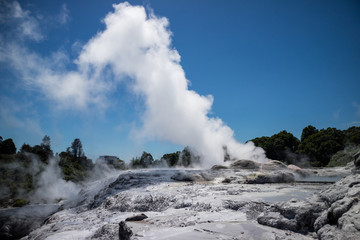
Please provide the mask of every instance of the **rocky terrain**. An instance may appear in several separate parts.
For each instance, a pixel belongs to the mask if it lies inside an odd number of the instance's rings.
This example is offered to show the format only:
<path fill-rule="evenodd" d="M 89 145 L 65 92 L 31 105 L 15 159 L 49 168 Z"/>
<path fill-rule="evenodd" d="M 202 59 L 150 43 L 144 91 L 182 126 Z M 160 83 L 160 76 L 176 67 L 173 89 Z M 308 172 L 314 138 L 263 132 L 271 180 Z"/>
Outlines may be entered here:
<path fill-rule="evenodd" d="M 360 173 L 360 151 L 355 156 L 354 167 L 351 175 L 344 177 L 333 185 L 325 189 L 319 193 L 304 201 L 293 199 L 289 201 L 274 204 L 258 217 L 257 221 L 261 224 L 281 229 L 286 229 L 291 231 L 304 233 L 313 232 L 318 239 L 360 239 Z"/>
<path fill-rule="evenodd" d="M 294 166 L 287 166 L 277 161 L 261 164 L 246 160 L 234 161 L 230 166 L 215 166 L 210 170 L 180 169 L 155 169 L 119 171 L 118 175 L 89 183 L 79 193 L 77 199 L 70 202 L 64 200 L 54 214 L 49 212 L 38 221 L 33 221 L 30 213 L 22 220 L 12 221 L 4 216 L 1 226 L 1 239 L 14 239 L 18 237 L 15 233 L 18 226 L 25 226 L 29 220 L 37 223 L 28 226 L 28 231 L 22 239 L 120 239 L 172 239 L 332 239 L 359 239 L 359 207 L 358 202 L 360 187 L 359 175 L 351 174 L 353 167 L 326 169 L 301 169 Z M 340 179 L 335 185 L 329 184 Z M 20 212 L 22 208 L 15 210 Z"/>

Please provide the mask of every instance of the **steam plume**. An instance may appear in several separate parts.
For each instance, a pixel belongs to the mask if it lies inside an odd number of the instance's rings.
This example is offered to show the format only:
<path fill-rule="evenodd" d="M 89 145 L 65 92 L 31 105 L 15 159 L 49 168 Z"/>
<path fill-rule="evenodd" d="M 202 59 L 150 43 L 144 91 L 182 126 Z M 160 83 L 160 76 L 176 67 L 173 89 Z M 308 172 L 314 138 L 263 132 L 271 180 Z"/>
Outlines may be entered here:
<path fill-rule="evenodd" d="M 100 73 L 109 65 L 118 79 L 128 76 L 134 80 L 132 90 L 144 98 L 146 109 L 143 115 L 144 125 L 140 132 L 141 136 L 151 137 L 170 141 L 177 144 L 188 145 L 197 151 L 204 161 L 209 165 L 221 162 L 224 156 L 223 146 L 227 146 L 230 155 L 239 158 L 244 158 L 262 161 L 266 160 L 263 149 L 255 147 L 252 143 L 242 144 L 235 140 L 233 131 L 218 118 L 208 117 L 213 101 L 212 95 L 202 96 L 194 91 L 188 89 L 188 81 L 180 64 L 180 55 L 171 45 L 171 33 L 168 29 L 168 20 L 164 18 L 159 18 L 151 14 L 147 15 L 145 9 L 139 6 L 132 6 L 127 3 L 122 3 L 114 6 L 115 11 L 108 14 L 104 20 L 106 29 L 90 40 L 84 47 L 78 59 L 78 63 L 82 71 Z"/>
<path fill-rule="evenodd" d="M 143 6 L 132 6 L 126 2 L 113 5 L 115 11 L 108 13 L 104 20 L 105 28 L 85 44 L 76 60 L 77 69 L 72 71 L 64 72 L 60 66 L 57 70 L 58 62 L 67 62 L 69 58 L 60 52 L 52 59 L 55 64 L 48 64 L 49 60 L 13 44 L 0 44 L 0 61 L 13 63 L 12 65 L 28 84 L 32 84 L 42 91 L 44 95 L 66 107 L 76 107 L 82 109 L 91 106 L 99 106 L 103 109 L 107 104 L 107 94 L 116 84 L 124 79 L 131 79 L 131 89 L 144 100 L 145 110 L 142 116 L 143 127 L 136 133 L 140 137 L 170 141 L 184 146 L 188 146 L 198 154 L 207 167 L 222 162 L 224 158 L 224 151 L 222 147 L 226 146 L 229 154 L 235 158 L 243 158 L 261 161 L 267 161 L 263 149 L 255 147 L 253 143 L 241 144 L 235 140 L 233 131 L 219 118 L 208 117 L 213 101 L 213 95 L 203 96 L 188 88 L 189 83 L 180 64 L 180 55 L 171 45 L 171 38 L 172 34 L 168 28 L 169 22 L 165 17 L 158 17 L 151 13 L 147 14 Z"/>

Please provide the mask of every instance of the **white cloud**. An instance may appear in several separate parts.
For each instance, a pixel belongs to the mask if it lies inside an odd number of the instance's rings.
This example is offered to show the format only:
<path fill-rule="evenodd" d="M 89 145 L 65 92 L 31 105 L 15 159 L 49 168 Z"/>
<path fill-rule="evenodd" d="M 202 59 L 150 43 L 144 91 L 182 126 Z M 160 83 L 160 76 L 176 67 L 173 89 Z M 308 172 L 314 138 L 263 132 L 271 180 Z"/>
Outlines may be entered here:
<path fill-rule="evenodd" d="M 23 10 L 19 2 L 15 1 L 10 3 L 6 1 L 2 1 L 0 4 L 0 7 L 2 7 L 4 12 L 1 17 L 1 22 L 14 22 L 17 26 L 16 30 L 20 37 L 38 41 L 42 40 L 44 37 L 40 29 L 39 23 L 36 18 L 31 15 L 31 12 Z"/>

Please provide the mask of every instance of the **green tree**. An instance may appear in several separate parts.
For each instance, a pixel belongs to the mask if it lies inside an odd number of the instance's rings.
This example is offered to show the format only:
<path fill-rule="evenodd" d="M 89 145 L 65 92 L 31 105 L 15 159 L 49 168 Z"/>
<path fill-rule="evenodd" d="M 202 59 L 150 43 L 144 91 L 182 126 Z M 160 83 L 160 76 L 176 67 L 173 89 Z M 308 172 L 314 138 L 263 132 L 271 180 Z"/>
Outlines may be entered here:
<path fill-rule="evenodd" d="M 60 159 L 59 164 L 62 170 L 63 176 L 64 174 L 64 179 L 68 181 L 79 182 L 86 180 L 89 177 L 94 166 L 92 160 L 87 158 L 84 153 L 82 149 L 82 145 L 80 139 L 76 138 L 71 144 L 71 147 L 68 147 L 66 151 L 60 153 L 59 156 Z"/>
<path fill-rule="evenodd" d="M 141 165 L 146 168 L 152 165 L 152 164 L 154 160 L 151 154 L 144 151 L 141 156 L 140 159 Z"/>
<path fill-rule="evenodd" d="M 3 141 L 1 141 L 0 146 L 0 154 L 15 154 L 16 152 L 16 147 L 12 139 L 10 138 L 8 139 L 7 139 Z"/>
<path fill-rule="evenodd" d="M 343 131 L 345 135 L 345 144 L 348 145 L 359 145 L 360 143 L 360 127 L 356 127 L 355 126 L 348 128 L 349 129 Z"/>
<path fill-rule="evenodd" d="M 151 154 L 144 151 L 139 159 L 138 157 L 132 159 L 130 162 L 131 167 L 134 168 L 147 168 L 151 166 L 154 162 L 154 160 Z"/>
<path fill-rule="evenodd" d="M 49 160 L 49 158 L 53 157 L 53 151 L 51 150 L 50 141 L 50 137 L 46 135 L 45 135 L 40 145 L 31 146 L 25 143 L 22 146 L 20 150 L 20 152 L 23 156 L 25 152 L 26 153 L 31 153 L 38 156 L 41 161 L 46 164 L 48 164 Z"/>
<path fill-rule="evenodd" d="M 301 142 L 298 149 L 298 153 L 307 155 L 310 159 L 310 163 L 312 166 L 321 167 L 328 165 L 331 157 L 337 152 L 343 149 L 345 145 L 344 144 L 345 135 L 344 135 L 343 131 L 339 130 L 335 128 L 328 128 L 326 129 L 322 129 L 316 133 L 311 135 Z"/>
<path fill-rule="evenodd" d="M 179 160 L 180 151 L 177 151 L 177 152 L 165 154 L 161 157 L 161 161 L 165 161 L 169 167 L 172 167 L 177 165 Z"/>
<path fill-rule="evenodd" d="M 300 141 L 292 134 L 284 130 L 280 132 L 269 137 L 263 136 L 265 137 L 256 138 L 251 140 L 255 145 L 264 149 L 266 153 L 266 156 L 270 159 L 274 159 L 284 161 L 288 163 L 294 163 L 294 155 L 300 143 Z"/>
<path fill-rule="evenodd" d="M 81 141 L 79 138 L 78 138 L 74 139 L 74 140 L 71 145 L 71 151 L 72 155 L 76 158 L 79 158 L 84 156 L 84 154 Z"/>
<path fill-rule="evenodd" d="M 309 125 L 303 129 L 302 132 L 301 138 L 301 142 L 303 141 L 310 136 L 318 132 L 318 130 L 314 127 L 315 126 Z"/>

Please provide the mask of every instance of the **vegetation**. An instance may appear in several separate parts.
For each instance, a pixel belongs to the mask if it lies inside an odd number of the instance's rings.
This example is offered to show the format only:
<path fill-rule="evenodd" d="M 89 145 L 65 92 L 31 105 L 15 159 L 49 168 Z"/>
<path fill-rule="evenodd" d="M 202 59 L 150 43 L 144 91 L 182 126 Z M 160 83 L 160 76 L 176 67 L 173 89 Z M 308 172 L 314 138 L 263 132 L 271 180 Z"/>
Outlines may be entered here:
<path fill-rule="evenodd" d="M 68 181 L 72 181 L 77 183 L 83 181 L 88 178 L 94 166 L 92 160 L 87 158 L 84 153 L 80 139 L 76 138 L 72 143 L 70 147 L 65 152 L 61 152 L 59 155 L 60 158 L 59 165 L 60 166 L 65 180 Z"/>
<path fill-rule="evenodd" d="M 334 154 L 331 158 L 327 166 L 327 167 L 331 167 L 344 166 L 353 161 L 354 161 L 354 157 L 353 157 L 356 153 L 360 151 L 360 145 L 356 146 L 355 145 L 351 145 L 342 150 L 341 150 Z"/>
<path fill-rule="evenodd" d="M 44 136 L 40 145 L 31 146 L 28 144 L 24 143 L 17 154 L 15 145 L 11 139 L 3 140 L 0 136 L 0 207 L 12 206 L 13 207 L 19 207 L 27 204 L 29 197 L 36 187 L 41 173 L 42 173 L 49 163 L 50 159 L 54 157 L 51 147 L 51 141 L 49 136 Z M 58 162 L 63 174 L 63 178 L 68 181 L 79 182 L 85 180 L 90 174 L 93 167 L 92 161 L 86 157 L 82 149 L 82 145 L 80 139 L 75 139 L 70 148 L 56 156 L 59 160 Z"/>
<path fill-rule="evenodd" d="M 0 207 L 5 207 L 9 206 L 18 207 L 28 204 L 29 197 L 35 189 L 41 174 L 49 163 L 50 159 L 55 157 L 63 175 L 64 180 L 79 183 L 89 178 L 93 173 L 95 165 L 92 160 L 87 158 L 84 153 L 82 144 L 80 139 L 76 138 L 66 150 L 54 156 L 51 146 L 51 140 L 49 136 L 45 135 L 40 145 L 31 146 L 25 142 L 17 153 L 15 143 L 11 138 L 3 140 L 0 136 Z M 263 148 L 266 152 L 267 158 L 280 160 L 289 164 L 295 164 L 301 166 L 326 167 L 343 166 L 353 160 L 353 155 L 360 150 L 360 127 L 351 127 L 345 130 L 339 130 L 335 128 L 317 129 L 313 126 L 309 125 L 303 129 L 300 140 L 293 135 L 285 130 L 271 136 L 265 136 L 252 139 L 255 145 Z M 158 160 L 154 160 L 153 156 L 147 152 L 143 152 L 141 156 L 132 159 L 128 166 L 116 156 L 103 156 L 103 162 L 109 166 L 119 170 L 130 168 L 144 168 L 164 166 L 172 167 L 181 166 L 187 167 L 199 163 L 200 158 L 192 153 L 187 146 L 181 151 L 165 154 Z M 228 153 L 226 146 L 224 146 L 224 161 L 230 160 L 231 156 Z"/>
<path fill-rule="evenodd" d="M 267 157 L 271 159 L 282 160 L 286 162 L 291 162 L 292 158 L 291 153 L 292 153 L 296 152 L 300 143 L 300 141 L 290 133 L 286 131 L 282 131 L 270 137 L 266 137 L 256 138 L 252 140 L 256 146 L 259 146 L 263 148 L 266 152 Z"/>
<path fill-rule="evenodd" d="M 168 165 L 166 166 L 173 167 L 180 166 L 187 167 L 193 164 L 199 163 L 200 159 L 199 157 L 192 154 L 189 148 L 190 147 L 185 147 L 181 152 L 179 151 L 173 153 L 165 154 L 161 157 L 160 161 L 164 162 Z"/>
<path fill-rule="evenodd" d="M 151 154 L 144 151 L 139 159 L 138 157 L 132 159 L 130 162 L 130 167 L 133 168 L 146 168 L 150 167 L 153 164 L 154 160 Z"/>
<path fill-rule="evenodd" d="M 313 126 L 309 125 L 303 129 L 300 141 L 290 133 L 283 131 L 270 137 L 265 136 L 253 139 L 254 144 L 264 149 L 268 158 L 273 159 L 280 160 L 289 164 L 296 164 L 302 166 L 306 165 L 315 167 L 336 166 L 343 165 L 350 161 L 349 152 L 343 149 L 352 147 L 355 148 L 360 145 L 360 127 L 351 127 L 346 130 L 339 130 L 335 128 L 330 128 L 318 130 Z M 343 152 L 338 152 L 343 150 Z"/>
<path fill-rule="evenodd" d="M 331 157 L 337 152 L 345 148 L 345 135 L 342 131 L 335 128 L 326 128 L 328 129 L 323 129 L 308 136 L 300 143 L 297 153 L 304 154 L 309 157 L 311 167 L 312 166 L 319 167 L 323 167 L 328 165 Z"/>
<path fill-rule="evenodd" d="M 16 149 L 15 144 L 14 144 L 12 139 L 7 139 L 3 141 L 3 139 L 4 138 L 0 137 L 0 154 L 14 154 L 16 153 Z"/>

